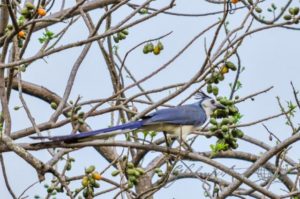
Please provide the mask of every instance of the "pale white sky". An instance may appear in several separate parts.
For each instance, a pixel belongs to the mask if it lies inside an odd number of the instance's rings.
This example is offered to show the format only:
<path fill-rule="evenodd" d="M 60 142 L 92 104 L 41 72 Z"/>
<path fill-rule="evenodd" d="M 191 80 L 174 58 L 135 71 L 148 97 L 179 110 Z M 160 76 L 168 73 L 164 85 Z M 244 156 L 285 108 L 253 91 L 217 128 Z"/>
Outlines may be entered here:
<path fill-rule="evenodd" d="M 254 34 L 247 38 L 239 51 L 242 63 L 247 68 L 242 74 L 241 79 L 243 86 L 239 93 L 241 97 L 273 85 L 274 89 L 267 94 L 257 97 L 254 102 L 248 101 L 238 106 L 244 117 L 241 122 L 249 122 L 280 112 L 275 96 L 280 96 L 283 102 L 294 99 L 289 81 L 293 81 L 296 88 L 300 88 L 299 69 L 299 32 L 277 28 Z M 136 51 L 129 56 L 126 64 L 139 79 L 154 70 L 167 61 L 193 37 L 207 26 L 218 20 L 218 16 L 204 17 L 180 17 L 165 15 L 161 15 L 131 29 L 128 38 L 120 43 L 119 52 L 122 56 L 130 48 L 144 40 L 157 37 L 171 31 L 175 31 L 170 36 L 162 40 L 165 47 L 160 56 L 144 55 L 141 48 Z M 66 81 L 73 63 L 83 48 L 79 47 L 59 53 L 33 63 L 24 75 L 22 79 L 44 86 L 61 95 L 63 93 Z M 75 99 L 79 95 L 83 96 L 83 100 L 106 97 L 112 93 L 107 70 L 97 45 L 93 44 L 78 73 L 70 99 Z M 204 37 L 198 41 L 168 68 L 155 77 L 143 84 L 145 89 L 157 88 L 167 84 L 182 82 L 188 80 L 200 67 L 204 58 Z M 37 181 L 37 176 L 33 169 L 14 154 L 5 152 L 4 156 L 9 179 L 13 189 L 18 196 L 29 184 Z M 163 189 L 157 193 L 155 198 L 174 198 L 179 199 L 188 197 L 191 199 L 202 198 L 201 183 L 197 180 L 180 180 L 167 189 Z M 71 154 L 76 160 L 74 168 L 68 175 L 83 173 L 84 167 L 94 164 L 101 171 L 108 163 L 91 148 L 85 148 Z M 203 2 L 195 0 L 186 1 L 178 0 L 174 11 L 185 13 L 204 13 L 222 9 L 221 5 L 203 7 Z M 31 97 L 25 96 L 37 123 L 46 121 L 53 112 L 49 105 Z M 87 37 L 87 32 L 81 19 L 70 29 L 70 33 L 65 37 L 63 43 L 80 40 Z M 287 138 L 290 134 L 283 118 L 264 123 L 280 138 Z M 13 131 L 29 126 L 30 124 L 23 110 L 12 111 L 13 121 Z M 268 135 L 262 126 L 260 125 L 245 129 L 245 134 L 264 140 L 269 144 Z M 87 121 L 93 129 L 105 128 L 110 122 L 108 115 L 89 119 Z M 209 144 L 214 143 L 214 139 L 209 140 L 201 137 L 194 146 L 195 151 L 209 151 Z M 32 199 L 35 193 L 45 197 L 46 191 L 43 184 L 32 187 L 27 193 Z M 230 17 L 229 27 L 234 28 L 245 15 L 240 11 Z M 10 198 L 3 181 L 2 173 L 0 171 L 0 198 Z M 228 79 L 220 85 L 221 94 L 228 96 L 228 82 L 232 81 L 233 75 L 228 75 Z M 39 48 L 40 44 L 32 38 L 32 42 L 25 57 L 33 54 Z M 56 135 L 68 134 L 72 128 L 68 125 L 50 132 Z M 244 144 L 240 141 L 240 146 L 239 150 L 259 152 L 258 148 Z M 122 16 L 129 12 L 129 8 L 121 9 L 117 16 L 113 17 L 113 23 L 117 23 Z M 48 161 L 50 157 L 46 151 L 32 153 L 44 161 Z M 11 108 L 20 104 L 17 93 L 13 92 L 11 100 Z M 230 160 L 225 162 L 230 166 L 244 167 L 248 164 Z M 189 89 L 186 93 L 171 101 L 174 105 L 187 96 Z M 61 24 L 48 28 L 52 31 L 57 31 L 66 24 Z M 102 12 L 98 10 L 91 15 L 97 20 Z M 290 152 L 290 156 L 298 158 L 295 147 Z M 152 6 L 156 7 L 168 1 L 155 1 Z M 168 93 L 167 92 L 152 97 L 157 100 Z M 42 35 L 42 31 L 33 34 L 35 39 Z M 213 32 L 204 36 L 209 41 Z M 198 168 L 203 163 L 197 163 L 194 168 Z M 128 91 L 128 95 L 133 94 L 136 90 Z M 108 187 L 104 183 L 100 183 L 102 188 Z M 63 194 L 56 198 L 65 198 Z M 254 27 L 261 26 L 255 22 Z M 99 198 L 110 198 L 107 195 Z M 50 180 L 50 175 L 47 175 L 47 180 Z M 141 110 L 146 107 L 137 107 Z M 25 138 L 23 141 L 32 141 Z M 109 172 L 105 176 L 110 177 Z M 156 155 L 152 153 L 149 157 Z M 130 79 L 125 81 L 130 83 Z M 192 98 L 189 102 L 193 102 Z"/>

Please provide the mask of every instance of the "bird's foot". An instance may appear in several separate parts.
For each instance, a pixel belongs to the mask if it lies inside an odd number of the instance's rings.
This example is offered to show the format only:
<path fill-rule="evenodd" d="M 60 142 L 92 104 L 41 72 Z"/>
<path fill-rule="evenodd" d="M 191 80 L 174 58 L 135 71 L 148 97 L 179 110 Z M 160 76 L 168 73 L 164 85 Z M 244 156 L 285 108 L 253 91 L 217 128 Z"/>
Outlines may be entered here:
<path fill-rule="evenodd" d="M 195 152 L 194 151 L 190 145 L 189 145 L 185 142 L 186 143 L 182 146 L 186 146 L 184 147 L 187 151 L 191 152 Z"/>
<path fill-rule="evenodd" d="M 192 152 L 193 152 L 193 150 L 191 146 L 185 141 L 181 139 L 179 140 L 178 141 L 180 145 L 180 147 L 182 147 L 186 150 Z"/>

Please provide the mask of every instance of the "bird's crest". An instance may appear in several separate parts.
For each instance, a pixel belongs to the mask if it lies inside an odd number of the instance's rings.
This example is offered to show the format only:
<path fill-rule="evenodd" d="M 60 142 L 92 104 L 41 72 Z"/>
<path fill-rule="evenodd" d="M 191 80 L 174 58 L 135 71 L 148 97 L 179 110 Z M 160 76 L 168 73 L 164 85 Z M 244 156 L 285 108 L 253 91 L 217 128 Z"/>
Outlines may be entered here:
<path fill-rule="evenodd" d="M 195 94 L 195 99 L 202 101 L 206 99 L 211 99 L 211 97 L 207 95 L 202 91 L 200 91 Z"/>

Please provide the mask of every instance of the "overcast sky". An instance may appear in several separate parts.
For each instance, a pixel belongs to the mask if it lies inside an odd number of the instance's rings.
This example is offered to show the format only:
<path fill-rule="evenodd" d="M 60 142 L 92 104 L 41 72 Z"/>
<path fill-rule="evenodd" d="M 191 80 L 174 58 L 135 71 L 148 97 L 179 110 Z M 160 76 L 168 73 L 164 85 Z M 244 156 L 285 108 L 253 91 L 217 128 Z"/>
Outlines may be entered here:
<path fill-rule="evenodd" d="M 300 89 L 299 68 L 299 32 L 277 28 L 254 34 L 247 38 L 239 49 L 239 53 L 245 70 L 241 75 L 242 89 L 238 92 L 241 97 L 272 86 L 275 86 L 269 93 L 259 96 L 253 101 L 247 101 L 237 106 L 244 116 L 241 123 L 257 120 L 280 112 L 276 99 L 278 95 L 283 102 L 293 100 L 293 96 L 290 81 L 293 81 L 296 88 Z M 129 30 L 130 34 L 126 40 L 122 41 L 119 47 L 119 53 L 123 56 L 126 51 L 142 41 L 160 36 L 168 32 L 173 31 L 170 36 L 162 40 L 165 47 L 160 56 L 144 55 L 141 48 L 136 51 L 129 56 L 126 64 L 132 71 L 138 80 L 153 71 L 168 60 L 198 33 L 210 24 L 217 21 L 219 16 L 203 17 L 181 17 L 166 15 L 161 15 Z M 23 79 L 48 88 L 62 96 L 69 73 L 72 66 L 82 49 L 79 47 L 59 53 L 33 63 L 23 75 Z M 101 54 L 97 45 L 93 44 L 78 73 L 70 99 L 76 99 L 79 94 L 84 100 L 107 97 L 112 94 L 108 73 Z M 151 89 L 174 83 L 183 82 L 189 80 L 202 64 L 204 57 L 204 37 L 198 41 L 168 68 L 155 77 L 143 84 L 145 89 Z M 37 175 L 31 167 L 13 153 L 5 153 L 4 157 L 9 178 L 12 188 L 18 196 L 29 184 L 37 181 Z M 202 191 L 200 180 L 180 180 L 168 188 L 160 191 L 156 194 L 156 198 L 186 198 L 188 193 L 190 199 L 201 198 Z M 85 148 L 70 154 L 76 158 L 74 168 L 69 175 L 83 173 L 84 167 L 94 164 L 101 171 L 108 163 L 96 153 L 93 148 Z M 173 12 L 190 13 L 202 13 L 221 10 L 222 5 L 209 6 L 201 1 L 193 0 L 188 1 L 178 0 Z M 37 123 L 46 121 L 53 112 L 47 104 L 26 95 L 26 99 L 29 104 Z M 87 31 L 81 19 L 70 30 L 62 43 L 68 43 L 72 41 L 78 41 L 87 37 Z M 264 123 L 280 138 L 287 138 L 290 134 L 283 118 Z M 16 111 L 12 111 L 14 131 L 30 126 L 23 109 Z M 268 135 L 262 126 L 260 125 L 244 129 L 245 133 L 271 144 L 268 140 Z M 88 119 L 87 121 L 93 129 L 103 128 L 110 124 L 109 115 Z M 214 139 L 209 140 L 201 137 L 193 147 L 199 151 L 209 151 L 209 144 L 214 143 Z M 246 13 L 238 11 L 229 17 L 230 21 L 229 27 L 234 29 Z M 229 96 L 229 88 L 228 84 L 234 77 L 229 74 L 226 79 L 220 86 L 220 94 Z M 46 191 L 41 184 L 34 187 L 27 192 L 31 199 L 36 193 L 45 197 Z M 4 184 L 3 177 L 0 171 L 0 198 L 10 198 Z M 33 39 L 25 57 L 33 55 L 41 44 Z M 50 132 L 56 135 L 68 134 L 72 127 L 68 125 Z M 119 18 L 126 15 L 131 9 L 126 8 L 119 11 L 117 16 L 113 17 L 113 23 L 117 23 Z M 49 153 L 43 151 L 32 153 L 44 161 L 50 160 Z M 13 92 L 11 100 L 11 108 L 20 104 L 17 93 Z M 186 93 L 170 101 L 175 105 L 193 90 L 189 89 Z M 240 146 L 239 150 L 252 151 L 257 149 L 239 142 Z M 228 161 L 228 166 L 236 165 L 243 169 L 247 164 L 236 161 Z M 61 24 L 48 28 L 54 32 L 60 30 L 66 24 Z M 103 12 L 95 9 L 92 14 L 96 21 Z M 295 147 L 289 152 L 290 156 L 298 158 Z M 154 95 L 153 99 L 158 100 L 168 93 Z M 156 1 L 152 7 L 157 7 L 166 1 Z M 34 33 L 34 39 L 42 35 L 42 31 Z M 208 42 L 214 32 L 211 32 L 205 36 Z M 202 163 L 198 163 L 193 168 L 201 168 Z M 136 91 L 128 91 L 129 96 Z M 20 141 L 32 141 L 27 138 Z M 255 22 L 254 27 L 261 26 Z M 195 102 L 192 98 L 188 103 Z M 48 182 L 51 175 L 47 175 Z M 140 106 L 140 111 L 145 107 Z M 109 172 L 105 176 L 110 177 Z M 103 182 L 103 188 L 107 187 Z M 56 1 L 57 6 L 60 1 Z M 125 81 L 130 83 L 130 79 Z"/>

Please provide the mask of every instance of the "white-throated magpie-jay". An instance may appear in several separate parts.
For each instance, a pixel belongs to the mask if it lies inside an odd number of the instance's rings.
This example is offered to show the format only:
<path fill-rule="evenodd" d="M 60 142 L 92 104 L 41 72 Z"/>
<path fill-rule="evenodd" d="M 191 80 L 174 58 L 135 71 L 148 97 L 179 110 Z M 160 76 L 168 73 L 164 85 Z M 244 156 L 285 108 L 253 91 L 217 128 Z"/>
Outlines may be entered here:
<path fill-rule="evenodd" d="M 198 128 L 204 124 L 210 116 L 214 110 L 218 108 L 222 109 L 226 108 L 214 99 L 213 99 L 201 92 L 197 94 L 198 102 L 191 104 L 179 106 L 171 108 L 162 109 L 145 116 L 140 119 L 142 120 L 127 123 L 116 126 L 83 133 L 79 134 L 68 135 L 62 136 L 42 136 L 30 137 L 36 139 L 48 139 L 54 141 L 63 141 L 70 142 L 77 141 L 97 135 L 115 131 L 120 130 L 142 130 L 161 131 L 178 136 L 178 137 L 184 141 L 186 138 L 193 130 Z"/>

